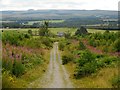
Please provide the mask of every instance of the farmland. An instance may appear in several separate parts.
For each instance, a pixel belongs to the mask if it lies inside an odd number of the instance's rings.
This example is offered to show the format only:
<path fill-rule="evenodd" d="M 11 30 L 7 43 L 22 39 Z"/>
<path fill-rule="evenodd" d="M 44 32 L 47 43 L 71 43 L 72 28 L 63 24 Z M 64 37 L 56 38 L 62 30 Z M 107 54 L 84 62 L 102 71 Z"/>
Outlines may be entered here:
<path fill-rule="evenodd" d="M 24 25 L 34 25 L 32 24 L 37 23 L 41 24 L 45 21 L 43 20 L 39 21 L 29 21 Z M 63 20 L 48 20 L 50 24 L 51 23 L 61 23 L 65 21 Z"/>
<path fill-rule="evenodd" d="M 57 32 L 65 32 L 69 30 L 72 34 L 73 35 L 77 29 L 78 28 L 49 28 L 49 29 L 52 33 L 57 34 Z M 18 28 L 16 29 L 1 29 L 4 30 L 8 31 L 11 30 L 16 30 L 24 32 L 27 32 L 28 30 L 32 30 L 33 32 L 39 30 L 39 28 Z M 100 32 L 102 33 L 106 30 L 95 29 L 87 29 L 89 33 L 93 33 Z M 109 31 L 112 32 L 116 32 L 120 30 L 111 30 L 113 31 Z"/>
<path fill-rule="evenodd" d="M 2 20 L 5 21 L 14 21 L 16 22 L 17 20 L 17 24 L 20 23 L 24 23 L 24 22 L 28 25 L 33 24 L 33 22 L 36 23 L 43 20 L 49 20 L 53 22 L 53 21 L 56 23 L 51 23 L 50 26 L 55 27 L 79 27 L 81 25 L 93 25 L 100 24 L 102 25 L 107 22 L 104 20 L 109 20 L 110 22 L 109 21 L 110 25 L 112 23 L 116 27 L 118 16 L 118 12 L 116 11 L 100 10 L 33 10 L 31 11 L 27 10 L 25 11 L 6 11 L 0 12 L 4 15 L 3 16 Z M 3 24 L 4 29 L 6 26 L 6 25 L 5 25 Z M 11 26 L 7 24 L 7 26 L 8 27 L 9 27 Z M 16 27 L 18 27 L 22 26 L 19 24 L 20 25 Z M 108 17 L 110 18 L 105 18 Z M 104 19 L 101 19 L 102 18 Z M 113 29 L 113 26 L 112 27 Z"/>

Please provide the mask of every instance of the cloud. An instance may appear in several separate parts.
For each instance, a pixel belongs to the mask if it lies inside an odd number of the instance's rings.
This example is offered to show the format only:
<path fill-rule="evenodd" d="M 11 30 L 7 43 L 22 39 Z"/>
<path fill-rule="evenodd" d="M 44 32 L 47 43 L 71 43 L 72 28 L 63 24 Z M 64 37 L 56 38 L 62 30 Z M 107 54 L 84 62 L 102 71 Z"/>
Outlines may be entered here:
<path fill-rule="evenodd" d="M 10 5 L 11 4 L 11 0 L 0 0 L 3 6 L 4 5 Z"/>
<path fill-rule="evenodd" d="M 20 10 L 35 9 L 85 9 L 89 10 L 96 9 L 111 10 L 117 10 L 118 8 L 118 1 L 120 0 L 0 0 L 1 3 L 0 8 L 2 8 L 2 10 Z"/>

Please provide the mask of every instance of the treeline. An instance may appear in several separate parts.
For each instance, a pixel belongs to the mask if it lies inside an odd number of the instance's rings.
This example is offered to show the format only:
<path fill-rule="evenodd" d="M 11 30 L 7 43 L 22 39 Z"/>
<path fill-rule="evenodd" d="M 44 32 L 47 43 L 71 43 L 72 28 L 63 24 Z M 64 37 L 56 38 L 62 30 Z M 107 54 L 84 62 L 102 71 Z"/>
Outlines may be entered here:
<path fill-rule="evenodd" d="M 2 24 L 0 28 L 39 28 L 38 24 L 29 25 L 25 25 L 21 23 L 17 22 L 13 22 L 9 23 L 2 23 Z"/>
<path fill-rule="evenodd" d="M 86 18 L 71 18 L 66 20 L 62 23 L 51 23 L 50 26 L 53 27 L 79 27 L 81 25 L 85 25 L 98 24 L 103 24 L 103 21 L 98 19 L 99 18 L 93 18 L 90 17 Z"/>
<path fill-rule="evenodd" d="M 104 21 L 97 18 L 69 18 L 71 19 L 67 19 L 63 22 L 55 23 L 57 22 L 51 22 L 53 23 L 49 22 L 49 28 L 55 28 L 64 27 L 68 27 L 72 28 L 70 27 L 74 28 L 73 27 L 77 28 L 81 26 L 86 26 L 88 28 L 104 29 L 109 29 L 107 30 L 114 29 L 118 29 L 117 24 L 119 22 L 109 22 L 109 25 L 104 26 L 104 24 L 107 22 L 104 22 Z M 6 27 L 13 28 L 39 28 L 41 25 L 41 23 L 39 22 L 36 23 L 36 22 L 31 25 L 30 25 L 27 23 L 31 20 L 27 21 L 26 19 L 26 21 L 22 21 L 12 22 L 6 23 L 8 22 L 5 23 L 4 21 L 0 27 L 1 28 L 8 28 Z M 100 26 L 88 26 L 91 25 L 97 25 L 95 24 L 100 24 Z"/>

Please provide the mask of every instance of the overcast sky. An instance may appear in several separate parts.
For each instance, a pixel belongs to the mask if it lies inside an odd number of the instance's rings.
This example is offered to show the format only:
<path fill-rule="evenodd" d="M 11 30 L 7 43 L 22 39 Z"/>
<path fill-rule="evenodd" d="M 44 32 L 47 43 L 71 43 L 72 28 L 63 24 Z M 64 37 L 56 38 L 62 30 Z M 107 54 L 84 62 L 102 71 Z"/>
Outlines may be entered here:
<path fill-rule="evenodd" d="M 41 9 L 75 9 L 79 10 L 83 9 L 90 10 L 98 9 L 103 10 L 118 10 L 118 4 L 119 0 L 0 0 L 0 10 L 21 10 L 36 9 L 34 10 Z"/>

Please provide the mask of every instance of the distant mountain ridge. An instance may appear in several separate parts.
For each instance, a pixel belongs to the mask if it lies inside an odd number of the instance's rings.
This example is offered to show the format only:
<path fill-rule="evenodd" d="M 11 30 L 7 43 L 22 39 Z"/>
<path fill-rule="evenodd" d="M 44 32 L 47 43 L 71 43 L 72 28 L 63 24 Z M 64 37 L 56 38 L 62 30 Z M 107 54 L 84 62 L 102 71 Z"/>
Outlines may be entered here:
<path fill-rule="evenodd" d="M 94 18 L 92 17 L 101 18 L 108 18 L 117 19 L 118 17 L 118 11 L 114 11 L 102 10 L 37 10 L 29 9 L 31 10 L 21 11 L 0 11 L 1 14 L 2 12 L 2 20 L 11 20 L 9 21 L 14 20 L 12 21 L 19 20 L 36 20 L 51 19 L 62 19 L 66 20 L 64 19 L 77 18 L 86 18 L 90 17 Z"/>

